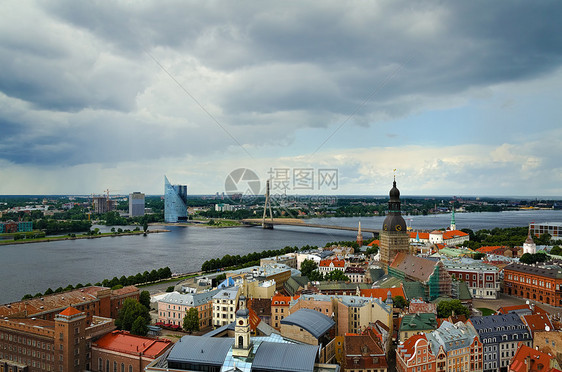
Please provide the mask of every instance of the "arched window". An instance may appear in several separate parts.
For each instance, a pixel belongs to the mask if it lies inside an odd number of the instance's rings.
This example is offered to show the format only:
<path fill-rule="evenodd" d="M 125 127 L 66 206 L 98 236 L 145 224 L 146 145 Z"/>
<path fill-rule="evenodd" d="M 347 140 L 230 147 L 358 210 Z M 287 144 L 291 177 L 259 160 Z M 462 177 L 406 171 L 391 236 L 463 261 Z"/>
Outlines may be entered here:
<path fill-rule="evenodd" d="M 128 370 L 129 368 L 129 372 L 133 372 L 133 368 L 132 365 L 129 365 Z"/>
<path fill-rule="evenodd" d="M 121 372 L 125 372 L 125 367 L 124 363 L 121 363 Z"/>
<path fill-rule="evenodd" d="M 117 366 L 117 362 L 115 360 L 113 363 L 113 372 L 118 372 Z"/>
<path fill-rule="evenodd" d="M 101 372 L 103 371 L 103 362 L 102 358 L 99 358 L 98 361 L 98 370 Z"/>
<path fill-rule="evenodd" d="M 244 342 L 244 339 L 242 335 L 240 335 L 238 339 L 238 342 L 239 346 L 243 346 Z"/>

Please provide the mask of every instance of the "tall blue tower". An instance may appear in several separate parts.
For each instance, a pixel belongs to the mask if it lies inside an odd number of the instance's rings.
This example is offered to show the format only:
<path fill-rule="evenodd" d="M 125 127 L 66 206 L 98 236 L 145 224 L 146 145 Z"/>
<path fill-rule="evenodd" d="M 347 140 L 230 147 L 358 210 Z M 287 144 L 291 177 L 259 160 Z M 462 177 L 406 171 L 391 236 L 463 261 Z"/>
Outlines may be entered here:
<path fill-rule="evenodd" d="M 165 197 L 164 216 L 165 222 L 169 222 L 173 223 L 178 222 L 187 221 L 187 185 L 172 185 L 165 175 L 165 191 L 164 195 Z"/>

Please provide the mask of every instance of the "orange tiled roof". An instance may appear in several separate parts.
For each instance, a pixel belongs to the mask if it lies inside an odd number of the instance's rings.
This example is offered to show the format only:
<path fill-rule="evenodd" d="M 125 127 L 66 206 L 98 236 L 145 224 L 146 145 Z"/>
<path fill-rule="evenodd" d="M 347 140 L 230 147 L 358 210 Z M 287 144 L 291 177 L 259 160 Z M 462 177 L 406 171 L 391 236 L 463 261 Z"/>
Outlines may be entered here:
<path fill-rule="evenodd" d="M 429 233 L 421 232 L 411 232 L 413 231 L 409 232 L 409 235 L 411 239 L 416 239 L 417 236 L 419 236 L 419 239 L 422 240 L 429 240 Z"/>
<path fill-rule="evenodd" d="M 390 290 L 392 297 L 399 296 L 406 298 L 403 289 L 400 287 L 396 287 L 394 288 L 378 288 L 360 289 L 360 293 L 362 297 L 366 297 L 381 298 L 383 301 L 387 299 L 387 294 Z"/>
<path fill-rule="evenodd" d="M 286 306 L 288 307 L 291 300 L 299 298 L 301 296 L 297 295 L 293 296 L 294 297 L 279 295 L 281 294 L 277 294 L 272 297 L 271 304 L 271 306 Z"/>
<path fill-rule="evenodd" d="M 552 356 L 527 346 L 520 343 L 517 351 L 510 364 L 509 370 L 515 372 L 552 372 L 557 370 L 550 367 L 550 362 L 554 357 Z M 529 358 L 527 363 L 524 362 Z"/>
<path fill-rule="evenodd" d="M 375 245 L 380 246 L 380 240 L 376 239 L 378 240 L 373 240 L 372 242 L 368 244 L 368 246 L 372 246 Z"/>
<path fill-rule="evenodd" d="M 469 234 L 466 233 L 459 230 L 452 230 L 448 231 L 445 231 L 443 234 L 443 239 L 447 240 L 448 239 L 452 239 L 452 238 L 468 236 Z"/>
<path fill-rule="evenodd" d="M 506 246 L 484 246 L 477 249 L 476 250 L 477 252 L 482 253 L 488 253 L 493 252 L 497 250 L 507 248 Z"/>
<path fill-rule="evenodd" d="M 327 259 L 325 260 L 321 260 L 319 266 L 320 267 L 329 267 L 331 263 L 335 267 L 341 267 L 341 268 L 345 267 L 345 261 L 343 260 L 335 259 L 329 260 L 331 259 Z"/>
<path fill-rule="evenodd" d="M 144 356 L 154 359 L 160 355 L 172 345 L 172 341 L 161 339 L 156 339 L 145 337 L 132 335 L 125 331 L 114 331 L 107 334 L 95 342 L 93 346 L 98 348 L 111 350 L 124 353 L 136 355 L 140 353 Z"/>
<path fill-rule="evenodd" d="M 71 316 L 79 314 L 83 313 L 82 312 L 78 310 L 73 307 L 68 307 L 63 311 L 59 314 L 66 316 Z"/>

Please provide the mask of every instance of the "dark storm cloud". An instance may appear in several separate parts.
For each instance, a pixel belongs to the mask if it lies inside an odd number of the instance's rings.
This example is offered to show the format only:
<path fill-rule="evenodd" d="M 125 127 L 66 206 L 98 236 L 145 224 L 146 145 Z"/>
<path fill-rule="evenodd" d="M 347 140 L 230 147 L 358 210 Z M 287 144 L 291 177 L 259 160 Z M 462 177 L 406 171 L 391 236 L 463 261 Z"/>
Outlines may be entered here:
<path fill-rule="evenodd" d="M 181 108 L 194 104 L 144 52 L 149 52 L 245 144 L 254 145 L 269 136 L 281 141 L 290 139 L 298 128 L 325 126 L 339 122 L 358 109 L 353 122 L 367 125 L 378 117 L 399 117 L 425 108 L 429 104 L 472 89 L 541 76 L 561 66 L 562 60 L 562 5 L 558 2 L 407 2 L 391 1 L 353 2 L 238 2 L 220 1 L 114 2 L 79 2 L 69 0 L 37 3 L 31 10 L 16 6 L 0 32 L 0 90 L 8 107 L 16 100 L 24 106 L 19 113 L 0 107 L 0 115 L 12 136 L 0 136 L 0 157 L 17 163 L 66 164 L 118 161 L 190 154 L 204 154 L 234 144 L 195 104 L 189 113 Z M 139 103 L 139 96 L 150 93 L 156 98 L 165 88 L 184 99 L 174 105 L 159 101 L 146 108 Z M 50 115 L 69 113 L 62 124 Z M 209 72 L 198 80 L 193 79 L 203 68 Z M 31 118 L 22 114 L 27 111 L 37 111 Z M 46 119 L 52 132 L 44 131 Z M 21 148 L 14 147 L 15 136 Z"/>

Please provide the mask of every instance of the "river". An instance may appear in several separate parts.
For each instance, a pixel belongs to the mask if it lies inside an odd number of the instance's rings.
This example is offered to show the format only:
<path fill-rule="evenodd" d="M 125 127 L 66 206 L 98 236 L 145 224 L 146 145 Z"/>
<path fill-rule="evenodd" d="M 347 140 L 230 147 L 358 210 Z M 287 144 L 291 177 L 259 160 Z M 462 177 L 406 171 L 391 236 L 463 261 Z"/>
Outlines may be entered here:
<path fill-rule="evenodd" d="M 317 245 L 322 246 L 331 241 L 354 240 L 356 234 L 348 231 L 279 226 L 272 230 L 264 230 L 258 227 L 217 228 L 166 226 L 171 231 L 167 233 L 150 234 L 146 236 L 108 237 L 101 238 L 0 246 L 0 303 L 18 301 L 26 293 L 34 294 L 50 288 L 65 287 L 69 284 L 94 283 L 107 278 L 133 275 L 146 270 L 168 266 L 175 272 L 197 271 L 205 260 L 220 257 L 226 254 L 243 255 L 250 252 L 277 249 L 289 246 Z M 562 210 L 533 210 L 521 211 L 470 213 L 456 213 L 457 228 L 470 228 L 476 231 L 483 228 L 525 226 L 532 222 L 562 222 Z M 385 217 L 339 218 L 308 219 L 308 223 L 330 224 L 346 226 L 357 226 L 360 219 L 364 228 L 380 228 Z M 451 215 L 432 215 L 428 216 L 406 216 L 407 224 L 416 229 L 427 229 L 442 228 L 449 225 Z"/>

